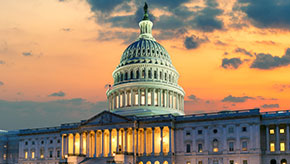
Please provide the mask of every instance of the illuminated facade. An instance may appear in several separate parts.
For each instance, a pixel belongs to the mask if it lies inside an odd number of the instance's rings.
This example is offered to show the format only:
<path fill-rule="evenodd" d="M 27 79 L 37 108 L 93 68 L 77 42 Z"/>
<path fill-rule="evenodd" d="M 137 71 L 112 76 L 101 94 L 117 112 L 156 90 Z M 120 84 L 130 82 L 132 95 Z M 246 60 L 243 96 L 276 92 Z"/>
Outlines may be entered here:
<path fill-rule="evenodd" d="M 188 115 L 184 115 L 184 91 L 178 84 L 179 75 L 172 63 L 168 53 L 154 38 L 151 33 L 153 24 L 148 18 L 146 5 L 144 19 L 139 23 L 140 29 L 140 34 L 137 40 L 124 51 L 120 63 L 113 73 L 114 83 L 107 91 L 108 109 L 87 120 L 75 123 L 63 124 L 57 127 L 33 129 L 25 129 L 12 133 L 6 132 L 0 133 L 0 164 L 56 164 L 60 163 L 67 164 L 103 164 L 108 163 L 131 164 L 287 164 L 290 160 L 290 149 L 289 135 L 290 111 L 282 111 L 263 113 L 257 109 Z"/>

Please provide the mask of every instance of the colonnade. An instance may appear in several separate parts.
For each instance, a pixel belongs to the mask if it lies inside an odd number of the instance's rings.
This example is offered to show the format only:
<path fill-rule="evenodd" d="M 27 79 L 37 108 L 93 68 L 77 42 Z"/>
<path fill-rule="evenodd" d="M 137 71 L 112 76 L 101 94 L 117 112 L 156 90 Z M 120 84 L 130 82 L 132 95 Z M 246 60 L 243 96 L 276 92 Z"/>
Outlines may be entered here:
<path fill-rule="evenodd" d="M 165 89 L 159 89 L 137 88 L 135 89 L 125 90 L 121 90 L 117 92 L 113 93 L 109 96 L 109 106 L 110 110 L 112 110 L 125 107 L 138 106 L 155 106 L 179 110 L 183 111 L 184 107 L 184 98 L 181 94 Z"/>
<path fill-rule="evenodd" d="M 281 152 L 285 151 L 290 152 L 289 131 L 289 124 L 285 125 L 281 125 L 277 124 L 278 125 L 266 125 L 266 130 L 265 128 L 266 134 L 266 151 L 271 152 Z"/>
<path fill-rule="evenodd" d="M 115 154 L 124 153 L 133 154 L 141 156 L 143 155 L 148 156 L 167 155 L 173 151 L 173 129 L 167 126 L 163 127 L 153 127 L 133 129 L 134 128 L 108 129 L 97 130 L 86 132 L 62 134 L 62 157 L 65 158 L 71 155 L 84 155 L 88 157 L 103 157 L 114 156 Z"/>

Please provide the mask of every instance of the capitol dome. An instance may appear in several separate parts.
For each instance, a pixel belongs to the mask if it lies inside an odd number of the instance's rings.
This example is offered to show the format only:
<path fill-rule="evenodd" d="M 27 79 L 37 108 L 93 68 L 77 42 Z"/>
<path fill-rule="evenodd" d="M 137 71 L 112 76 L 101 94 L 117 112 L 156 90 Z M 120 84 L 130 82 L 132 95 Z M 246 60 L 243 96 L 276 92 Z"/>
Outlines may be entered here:
<path fill-rule="evenodd" d="M 178 84 L 179 75 L 173 65 L 169 54 L 162 45 L 159 44 L 152 35 L 152 31 L 153 23 L 149 20 L 147 10 L 147 4 L 145 4 L 144 9 L 145 12 L 143 20 L 141 20 L 139 24 L 140 30 L 140 34 L 136 41 L 129 45 L 123 53 L 119 64 L 113 73 L 114 83 L 107 91 L 107 98 L 110 111 L 121 115 L 134 115 L 138 116 L 159 115 L 163 114 L 184 115 L 184 96 L 185 94 L 183 90 Z"/>

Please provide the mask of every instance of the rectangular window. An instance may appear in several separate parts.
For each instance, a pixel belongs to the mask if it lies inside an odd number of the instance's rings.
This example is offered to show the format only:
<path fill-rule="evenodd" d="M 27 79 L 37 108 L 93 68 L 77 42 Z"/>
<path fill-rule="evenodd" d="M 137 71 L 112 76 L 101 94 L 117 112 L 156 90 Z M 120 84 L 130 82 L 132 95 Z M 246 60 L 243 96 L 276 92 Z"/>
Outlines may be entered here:
<path fill-rule="evenodd" d="M 141 91 L 141 105 L 145 105 L 145 91 Z"/>
<path fill-rule="evenodd" d="M 280 144 L 280 151 L 285 151 L 285 144 L 286 143 L 282 142 Z"/>
<path fill-rule="evenodd" d="M 60 156 L 60 151 L 58 149 L 57 154 L 58 159 Z"/>
<path fill-rule="evenodd" d="M 202 161 L 198 161 L 198 164 L 203 164 L 203 162 Z"/>
<path fill-rule="evenodd" d="M 3 160 L 6 160 L 7 157 L 6 154 L 3 154 Z"/>
<path fill-rule="evenodd" d="M 163 108 L 164 104 L 164 93 L 163 92 L 159 93 L 161 94 L 161 105 Z"/>
<path fill-rule="evenodd" d="M 230 164 L 234 164 L 234 160 L 230 160 L 229 163 Z"/>
<path fill-rule="evenodd" d="M 234 128 L 233 127 L 229 127 L 228 132 L 229 133 L 234 133 Z"/>
<path fill-rule="evenodd" d="M 29 158 L 28 157 L 28 151 L 25 151 L 24 155 L 25 153 L 25 159 Z"/>
<path fill-rule="evenodd" d="M 192 145 L 188 144 L 186 146 L 186 152 L 189 153 L 191 152 L 191 146 Z"/>
<path fill-rule="evenodd" d="M 119 95 L 120 101 L 120 107 L 123 107 L 123 93 Z"/>
<path fill-rule="evenodd" d="M 31 153 L 31 158 L 34 159 L 35 157 L 35 152 L 33 150 Z"/>
<path fill-rule="evenodd" d="M 186 131 L 186 136 L 190 136 L 191 135 L 190 131 Z"/>
<path fill-rule="evenodd" d="M 151 94 L 152 94 L 150 90 L 147 94 L 148 94 L 148 100 L 147 101 L 149 106 L 153 105 L 152 104 L 152 98 Z"/>
<path fill-rule="evenodd" d="M 191 164 L 191 162 L 189 161 L 187 161 L 186 164 Z"/>
<path fill-rule="evenodd" d="M 139 97 L 138 93 L 135 93 L 135 105 L 138 105 Z"/>
<path fill-rule="evenodd" d="M 273 152 L 275 151 L 275 143 L 270 143 L 270 151 Z"/>
<path fill-rule="evenodd" d="M 243 160 L 243 164 L 248 164 L 247 160 Z"/>
<path fill-rule="evenodd" d="M 274 129 L 270 129 L 270 134 L 274 134 L 275 132 L 275 130 Z"/>
<path fill-rule="evenodd" d="M 158 106 L 158 92 L 156 90 L 154 93 L 154 102 L 155 106 Z"/>
<path fill-rule="evenodd" d="M 234 142 L 229 142 L 229 150 L 230 152 L 234 151 Z"/>
<path fill-rule="evenodd" d="M 202 130 L 198 130 L 198 135 L 201 135 L 202 134 Z"/>
<path fill-rule="evenodd" d="M 242 132 L 247 132 L 247 127 L 242 127 Z"/>
<path fill-rule="evenodd" d="M 128 106 L 128 93 L 126 92 L 124 92 L 124 105 L 125 107 Z"/>
<path fill-rule="evenodd" d="M 40 151 L 40 158 L 43 159 L 44 157 L 44 148 L 41 148 Z"/>
<path fill-rule="evenodd" d="M 242 144 L 242 151 L 247 151 L 247 141 L 243 141 Z"/>
<path fill-rule="evenodd" d="M 202 152 L 203 151 L 202 144 L 198 144 L 198 152 Z"/>
<path fill-rule="evenodd" d="M 214 164 L 219 164 L 218 160 L 214 160 L 213 163 Z"/>
<path fill-rule="evenodd" d="M 280 134 L 284 134 L 285 132 L 285 131 L 282 127 L 280 130 Z"/>
<path fill-rule="evenodd" d="M 53 156 L 53 151 L 49 151 L 49 157 L 52 158 Z"/>
<path fill-rule="evenodd" d="M 116 102 L 115 105 L 116 103 L 115 107 L 118 108 L 119 108 L 119 96 L 116 96 L 116 100 L 115 98 Z"/>
<path fill-rule="evenodd" d="M 132 104 L 132 103 L 131 99 L 132 101 L 131 96 L 131 92 L 128 92 L 128 103 L 129 101 L 128 105 L 131 106 Z"/>

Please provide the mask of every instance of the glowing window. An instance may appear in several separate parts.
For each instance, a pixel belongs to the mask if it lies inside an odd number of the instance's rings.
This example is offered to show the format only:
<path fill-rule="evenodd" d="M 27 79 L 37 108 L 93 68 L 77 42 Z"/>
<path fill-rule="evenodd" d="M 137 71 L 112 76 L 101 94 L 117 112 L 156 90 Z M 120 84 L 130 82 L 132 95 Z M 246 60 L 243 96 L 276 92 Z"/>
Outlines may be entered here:
<path fill-rule="evenodd" d="M 285 144 L 286 143 L 282 142 L 280 144 L 280 151 L 285 151 Z"/>
<path fill-rule="evenodd" d="M 158 94 L 156 90 L 154 93 L 154 103 L 157 107 L 158 105 Z"/>
<path fill-rule="evenodd" d="M 189 161 L 187 161 L 186 164 L 191 164 L 191 162 Z"/>
<path fill-rule="evenodd" d="M 273 152 L 275 151 L 275 143 L 270 143 L 270 151 Z"/>
<path fill-rule="evenodd" d="M 247 141 L 243 141 L 242 144 L 242 151 L 247 151 Z"/>
<path fill-rule="evenodd" d="M 132 104 L 131 99 L 131 92 L 128 92 L 128 103 L 129 101 L 128 105 L 131 105 Z"/>
<path fill-rule="evenodd" d="M 148 98 L 147 102 L 149 106 L 152 105 L 152 99 L 151 94 L 152 94 L 150 90 L 147 94 L 148 94 Z"/>
<path fill-rule="evenodd" d="M 274 129 L 270 129 L 270 134 L 274 134 L 275 132 L 275 130 Z"/>
<path fill-rule="evenodd" d="M 145 105 L 145 91 L 141 91 L 141 105 Z"/>
<path fill-rule="evenodd" d="M 6 154 L 3 154 L 3 160 L 6 160 L 6 156 L 7 158 Z"/>
<path fill-rule="evenodd" d="M 40 158 L 44 158 L 44 148 L 41 148 L 40 151 Z"/>
<path fill-rule="evenodd" d="M 28 157 L 28 153 L 29 152 L 25 151 L 25 159 L 29 158 Z"/>
<path fill-rule="evenodd" d="M 219 140 L 215 139 L 213 141 L 213 152 L 218 152 L 218 141 Z"/>
<path fill-rule="evenodd" d="M 198 152 L 201 152 L 199 153 L 203 152 L 202 145 L 203 144 L 198 144 Z"/>
<path fill-rule="evenodd" d="M 120 99 L 120 107 L 123 107 L 123 93 L 122 93 L 119 95 Z"/>
<path fill-rule="evenodd" d="M 151 164 L 151 162 L 149 161 L 147 162 L 145 163 L 147 164 Z"/>
<path fill-rule="evenodd" d="M 159 161 L 155 161 L 154 164 L 160 164 L 160 162 Z"/>
<path fill-rule="evenodd" d="M 164 161 L 163 164 L 168 164 L 168 161 Z"/>
<path fill-rule="evenodd" d="M 33 150 L 31 153 L 31 158 L 34 159 L 35 157 L 35 152 Z"/>
<path fill-rule="evenodd" d="M 138 93 L 135 93 L 135 105 L 138 105 L 138 100 L 139 98 Z"/>
<path fill-rule="evenodd" d="M 285 132 L 285 131 L 282 127 L 280 130 L 281 135 L 282 134 L 286 133 Z"/>

